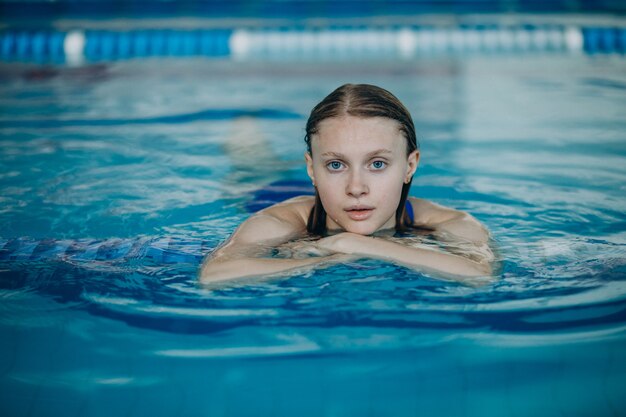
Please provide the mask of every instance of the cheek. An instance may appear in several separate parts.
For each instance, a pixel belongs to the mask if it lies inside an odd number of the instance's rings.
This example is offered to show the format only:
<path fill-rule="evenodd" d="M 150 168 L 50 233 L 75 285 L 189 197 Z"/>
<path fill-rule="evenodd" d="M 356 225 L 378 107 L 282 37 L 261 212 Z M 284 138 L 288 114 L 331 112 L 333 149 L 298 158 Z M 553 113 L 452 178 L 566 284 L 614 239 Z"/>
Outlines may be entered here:
<path fill-rule="evenodd" d="M 341 200 L 342 196 L 341 190 L 339 185 L 330 183 L 323 181 L 319 181 L 317 185 L 317 189 L 321 200 L 323 205 L 327 212 L 332 211 L 333 207 Z"/>
<path fill-rule="evenodd" d="M 324 208 L 328 216 L 335 222 L 341 214 L 345 195 L 344 188 L 336 178 L 325 178 L 323 175 L 316 180 L 317 186 L 317 190 Z"/>
<path fill-rule="evenodd" d="M 391 196 L 395 196 L 396 194 L 400 195 L 404 182 L 404 172 L 399 169 L 395 170 L 387 173 L 388 174 L 373 178 L 372 185 L 382 194 Z"/>
<path fill-rule="evenodd" d="M 379 203 L 379 207 L 384 208 L 385 213 L 388 211 L 394 213 L 399 203 L 402 192 L 402 185 L 398 186 L 398 185 L 394 183 L 392 184 L 388 184 L 380 194 L 378 199 Z"/>
<path fill-rule="evenodd" d="M 384 217 L 393 216 L 397 209 L 402 193 L 403 183 L 402 178 L 399 180 L 397 174 L 386 178 L 382 179 L 376 184 L 376 188 L 378 191 L 376 194 L 376 204 L 381 210 L 380 215 Z"/>

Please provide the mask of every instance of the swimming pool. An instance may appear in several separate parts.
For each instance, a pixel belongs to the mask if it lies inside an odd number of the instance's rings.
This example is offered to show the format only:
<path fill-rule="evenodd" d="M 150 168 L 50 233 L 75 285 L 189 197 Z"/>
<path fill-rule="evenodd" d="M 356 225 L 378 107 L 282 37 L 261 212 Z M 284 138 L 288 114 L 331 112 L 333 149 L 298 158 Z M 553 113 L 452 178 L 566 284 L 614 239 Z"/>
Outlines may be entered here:
<path fill-rule="evenodd" d="M 43 67 L 17 63 L 0 65 L 0 267 L 0 415 L 76 415 L 231 416 L 235 415 L 370 416 L 460 415 L 483 416 L 623 415 L 626 410 L 626 282 L 626 137 L 626 63 L 621 56 L 547 55 L 436 56 L 425 59 L 336 62 L 300 62 L 148 59 L 70 67 Z M 271 183 L 304 181 L 304 123 L 312 105 L 342 82 L 371 82 L 395 92 L 414 114 L 423 156 L 410 193 L 471 212 L 491 229 L 503 267 L 495 284 L 475 288 L 449 283 L 379 261 L 361 261 L 303 274 L 218 289 L 200 289 L 194 280 L 201 258 L 223 241 L 250 212 Z"/>

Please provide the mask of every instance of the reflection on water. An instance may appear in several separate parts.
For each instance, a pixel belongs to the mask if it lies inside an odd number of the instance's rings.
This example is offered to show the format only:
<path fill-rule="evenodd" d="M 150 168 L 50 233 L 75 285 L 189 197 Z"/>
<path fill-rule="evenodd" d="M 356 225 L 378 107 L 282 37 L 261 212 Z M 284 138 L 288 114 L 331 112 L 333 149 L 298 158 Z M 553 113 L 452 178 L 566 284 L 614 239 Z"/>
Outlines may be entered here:
<path fill-rule="evenodd" d="M 361 314 L 379 314 L 375 304 L 413 318 L 416 308 L 457 310 L 456 306 L 489 312 L 493 306 L 518 300 L 531 311 L 545 304 L 569 307 L 559 301 L 575 294 L 596 294 L 584 300 L 587 305 L 603 304 L 605 292 L 596 290 L 620 280 L 624 267 L 625 202 L 622 192 L 626 150 L 619 140 L 622 121 L 616 107 L 624 104 L 619 61 L 596 62 L 570 58 L 552 58 L 548 67 L 544 61 L 481 59 L 399 63 L 392 72 L 383 64 L 349 72 L 342 63 L 333 71 L 267 63 L 257 68 L 232 68 L 227 63 L 165 62 L 159 68 L 139 62 L 93 67 L 102 77 L 67 78 L 63 69 L 28 84 L 6 65 L 1 108 L 9 108 L 0 121 L 4 172 L 0 178 L 3 206 L 0 218 L 6 296 L 26 290 L 69 302 L 97 304 L 92 314 L 114 313 L 139 317 L 157 314 L 212 320 L 250 320 L 266 299 L 281 300 L 272 320 L 303 320 L 301 306 L 331 315 L 345 307 L 357 323 Z M 471 212 L 490 227 L 501 266 L 500 281 L 481 289 L 464 289 L 396 266 L 375 262 L 357 262 L 276 280 L 250 281 L 208 292 L 195 286 L 196 269 L 203 256 L 222 242 L 249 213 L 279 199 L 284 192 L 310 192 L 302 185 L 286 191 L 284 184 L 305 184 L 303 126 L 311 105 L 344 81 L 377 83 L 397 93 L 413 112 L 421 136 L 423 159 L 411 193 Z M 415 242 L 466 254 L 470 249 L 421 235 Z M 45 120 L 31 111 L 39 105 L 48 109 Z M 293 256 L 294 247 L 283 247 L 276 256 Z M 362 296 L 376 291 L 375 302 Z M 341 294 L 340 299 L 329 302 L 329 294 Z M 466 316 L 453 322 L 472 323 Z M 127 304 L 110 300 L 135 300 Z M 572 76 L 563 78 L 564 67 Z M 579 129 L 586 120 L 585 135 Z M 171 77 L 181 71 L 186 77 Z"/>
<path fill-rule="evenodd" d="M 85 69 L 77 79 L 61 68 L 35 79 L 10 64 L 0 69 L 0 392 L 23 393 L 22 402 L 0 397 L 1 415 L 42 415 L 55 411 L 80 413 L 72 405 L 87 402 L 85 414 L 96 414 L 95 406 L 110 402 L 110 390 L 125 387 L 128 397 L 119 407 L 122 413 L 150 412 L 154 415 L 192 415 L 181 398 L 201 398 L 193 408 L 214 415 L 250 415 L 246 402 L 236 400 L 244 388 L 260 405 L 273 400 L 278 414 L 294 414 L 294 369 L 304 380 L 297 385 L 311 394 L 304 401 L 314 415 L 416 415 L 419 409 L 435 415 L 500 415 L 509 408 L 537 415 L 573 414 L 616 415 L 625 408 L 623 384 L 626 311 L 626 198 L 624 192 L 626 148 L 623 141 L 624 61 L 600 57 L 485 57 L 392 63 L 286 65 L 275 63 L 241 66 L 225 62 L 188 61 L 128 62 Z M 269 279 L 247 279 L 229 286 L 200 288 L 195 279 L 202 257 L 220 244 L 252 212 L 292 192 L 306 192 L 303 159 L 304 120 L 315 103 L 343 82 L 370 82 L 393 90 L 414 114 L 423 155 L 411 194 L 470 212 L 490 228 L 501 269 L 496 282 L 476 288 L 443 281 L 389 263 L 365 260 Z M 418 244 L 447 245 L 426 235 L 413 237 Z M 538 392 L 552 392 L 550 402 Z M 283 257 L 297 249 L 285 246 Z M 474 397 L 487 406 L 472 406 Z M 451 395 L 459 401 L 437 401 Z M 584 390 L 575 382 L 587 380 Z"/>

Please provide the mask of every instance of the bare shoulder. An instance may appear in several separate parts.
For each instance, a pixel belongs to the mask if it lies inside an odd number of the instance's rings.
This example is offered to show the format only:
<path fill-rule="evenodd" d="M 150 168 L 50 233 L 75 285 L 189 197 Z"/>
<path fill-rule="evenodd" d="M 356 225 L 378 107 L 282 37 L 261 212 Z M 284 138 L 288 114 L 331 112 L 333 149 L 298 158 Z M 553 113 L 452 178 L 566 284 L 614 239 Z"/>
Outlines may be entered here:
<path fill-rule="evenodd" d="M 241 243 L 252 243 L 275 240 L 279 241 L 288 240 L 305 233 L 308 214 L 314 202 L 313 197 L 307 196 L 299 196 L 274 205 L 264 209 L 253 215 L 243 223 L 239 227 L 231 238 Z"/>
<path fill-rule="evenodd" d="M 467 213 L 441 205 L 428 200 L 414 197 L 408 197 L 413 209 L 415 216 L 415 224 L 422 225 L 434 225 L 457 218 L 470 215 Z"/>
<path fill-rule="evenodd" d="M 306 226 L 309 214 L 314 204 L 314 196 L 298 196 L 273 205 L 259 212 L 258 215 L 265 215 L 274 217 L 293 224 L 297 226 Z"/>
<path fill-rule="evenodd" d="M 484 225 L 471 215 L 469 213 L 451 208 L 423 199 L 415 198 L 411 197 L 409 201 L 412 205 L 415 213 L 414 220 L 414 225 L 430 228 L 439 232 L 444 232 L 478 244 L 485 244 L 489 239 L 489 232 Z"/>

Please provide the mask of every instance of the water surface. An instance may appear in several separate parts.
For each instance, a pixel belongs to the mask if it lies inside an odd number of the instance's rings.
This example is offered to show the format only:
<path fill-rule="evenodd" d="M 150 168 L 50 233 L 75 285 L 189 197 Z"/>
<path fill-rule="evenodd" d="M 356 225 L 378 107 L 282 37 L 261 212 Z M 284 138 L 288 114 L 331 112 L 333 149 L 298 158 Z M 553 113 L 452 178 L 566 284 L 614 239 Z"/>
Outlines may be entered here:
<path fill-rule="evenodd" d="M 621 415 L 625 413 L 626 235 L 626 63 L 620 57 L 519 57 L 493 56 L 394 62 L 324 63 L 230 62 L 195 60 L 141 60 L 73 68 L 47 68 L 5 63 L 0 68 L 0 408 L 2 415 L 279 415 L 568 415 Z M 503 267 L 495 284 L 474 288 L 448 282 L 384 262 L 364 260 L 321 270 L 216 289 L 198 288 L 195 276 L 202 257 L 225 239 L 249 214 L 260 191 L 277 181 L 305 181 L 303 135 L 307 112 L 326 94 L 345 82 L 370 82 L 394 91 L 413 113 L 423 154 L 411 194 L 472 213 L 490 228 Z"/>

